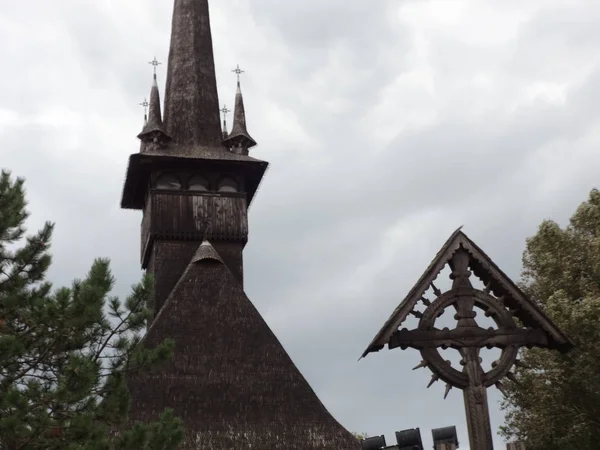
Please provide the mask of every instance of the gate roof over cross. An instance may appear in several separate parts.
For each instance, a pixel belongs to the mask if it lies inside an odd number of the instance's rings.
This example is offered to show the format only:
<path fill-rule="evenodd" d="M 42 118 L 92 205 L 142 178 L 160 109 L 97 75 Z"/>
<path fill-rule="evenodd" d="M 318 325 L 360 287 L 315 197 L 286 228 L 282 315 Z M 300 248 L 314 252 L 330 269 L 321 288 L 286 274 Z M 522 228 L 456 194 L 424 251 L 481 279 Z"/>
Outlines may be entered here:
<path fill-rule="evenodd" d="M 479 450 L 492 450 L 492 442 L 486 388 L 494 385 L 503 391 L 502 378 L 515 378 L 510 369 L 518 363 L 517 357 L 520 348 L 533 346 L 566 351 L 574 345 L 569 338 L 553 324 L 549 317 L 511 281 L 482 250 L 459 229 L 453 233 L 407 296 L 397 307 L 362 355 L 381 350 L 386 344 L 390 350 L 398 347 L 419 349 L 423 360 L 416 368 L 428 367 L 433 373 L 429 386 L 440 379 L 447 383 L 444 398 L 453 386 L 464 393 L 471 448 Z M 484 348 L 499 348 L 502 354 L 489 371 L 484 371 L 480 351 Z M 444 293 L 433 283 L 448 264 L 451 270 L 452 287 Z M 456 327 L 452 329 L 436 327 L 436 321 L 449 308 L 454 308 Z M 451 361 L 444 360 L 439 349 L 455 348 L 460 353 L 462 369 L 453 367 Z M 496 326 L 484 329 L 476 320 L 478 312 L 491 319 Z M 416 329 L 399 329 L 411 314 L 420 320 Z M 485 287 L 481 289 L 475 288 L 472 283 L 473 278 L 479 279 Z M 430 300 L 425 293 L 431 289 L 436 299 Z"/>

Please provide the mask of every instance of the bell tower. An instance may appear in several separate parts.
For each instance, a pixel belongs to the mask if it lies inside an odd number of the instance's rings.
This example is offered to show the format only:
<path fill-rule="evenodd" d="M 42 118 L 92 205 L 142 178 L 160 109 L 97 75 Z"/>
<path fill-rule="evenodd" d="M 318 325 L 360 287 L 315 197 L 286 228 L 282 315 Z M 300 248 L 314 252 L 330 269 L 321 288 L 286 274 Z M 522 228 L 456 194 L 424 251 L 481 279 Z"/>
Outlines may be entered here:
<path fill-rule="evenodd" d="M 128 380 L 131 397 L 129 422 L 152 422 L 168 407 L 183 421 L 185 429 L 181 450 L 213 449 L 294 450 L 354 450 L 360 447 L 359 442 L 328 412 L 243 289 L 243 251 L 248 239 L 248 209 L 267 168 L 267 163 L 251 157 L 248 152 L 257 144 L 248 132 L 240 84 L 238 80 L 231 131 L 221 128 L 209 17 L 208 0 L 175 0 L 164 106 L 162 115 L 157 80 L 153 81 L 147 117 L 140 137 L 140 151 L 130 156 L 121 203 L 122 208 L 142 210 L 141 239 L 141 265 L 155 277 L 154 315 L 140 345 L 152 347 L 169 338 L 174 342 L 173 358 L 156 370 L 132 375 Z M 242 71 L 238 67 L 233 71 L 239 76 Z"/>
<path fill-rule="evenodd" d="M 249 151 L 256 143 L 248 134 L 242 96 L 239 84 L 239 72 L 232 132 L 225 136 L 221 128 L 208 7 L 207 0 L 175 0 L 163 117 L 161 110 L 159 91 L 155 73 L 150 97 L 148 118 L 142 131 L 138 136 L 141 141 L 140 152 L 130 156 L 121 203 L 122 208 L 143 210 L 141 230 L 141 265 L 155 277 L 155 317 L 203 240 L 208 240 L 240 283 L 243 283 L 243 251 L 248 239 L 248 208 L 260 183 L 268 164 L 249 156 Z"/>

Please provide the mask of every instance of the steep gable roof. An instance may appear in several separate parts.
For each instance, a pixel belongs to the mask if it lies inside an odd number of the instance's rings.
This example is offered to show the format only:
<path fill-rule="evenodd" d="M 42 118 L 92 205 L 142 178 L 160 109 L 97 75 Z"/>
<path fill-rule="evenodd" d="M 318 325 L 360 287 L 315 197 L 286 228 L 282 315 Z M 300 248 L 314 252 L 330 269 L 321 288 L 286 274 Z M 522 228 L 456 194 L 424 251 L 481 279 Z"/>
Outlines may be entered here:
<path fill-rule="evenodd" d="M 141 375 L 130 383 L 132 398 L 131 419 L 141 421 L 154 420 L 165 407 L 172 408 L 185 423 L 186 435 L 182 449 L 237 449 L 250 448 L 258 450 L 360 449 L 358 441 L 331 416 L 292 361 L 212 245 L 205 241 L 200 246 L 148 331 L 143 344 L 153 346 L 167 337 L 175 340 L 175 353 L 172 361 L 156 372 Z"/>
<path fill-rule="evenodd" d="M 405 298 L 398 306 L 361 356 L 365 357 L 368 353 L 381 350 L 389 342 L 392 335 L 402 324 L 447 264 L 451 264 L 452 257 L 458 249 L 462 248 L 468 252 L 470 259 L 469 265 L 475 276 L 479 277 L 497 297 L 503 297 L 505 304 L 513 310 L 516 317 L 520 319 L 525 327 L 542 329 L 546 334 L 549 347 L 568 348 L 573 344 L 568 337 L 561 331 L 557 327 L 539 307 L 521 291 L 517 285 L 462 231 L 461 227 L 454 232 L 442 247 L 423 274 Z"/>

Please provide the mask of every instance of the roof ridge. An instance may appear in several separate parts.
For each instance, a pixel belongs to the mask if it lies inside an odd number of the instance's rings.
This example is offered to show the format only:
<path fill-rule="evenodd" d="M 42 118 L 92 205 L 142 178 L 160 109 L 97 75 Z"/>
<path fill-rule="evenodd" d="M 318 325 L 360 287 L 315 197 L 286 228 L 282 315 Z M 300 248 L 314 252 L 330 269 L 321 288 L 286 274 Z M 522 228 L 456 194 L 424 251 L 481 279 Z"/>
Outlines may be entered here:
<path fill-rule="evenodd" d="M 361 445 L 344 426 L 340 424 L 323 403 L 244 290 L 242 285 L 225 264 L 215 263 L 216 251 L 209 242 L 203 242 L 183 273 L 146 335 L 144 345 L 154 346 L 165 338 L 173 339 L 175 346 L 173 359 L 155 371 L 135 376 L 130 383 L 132 404 L 129 419 L 133 422 L 154 420 L 157 413 L 167 407 L 171 407 L 185 424 L 186 430 L 181 449 L 211 448 L 217 450 L 252 447 L 258 450 L 334 449 L 355 450 Z M 294 408 L 288 407 L 291 399 Z"/>

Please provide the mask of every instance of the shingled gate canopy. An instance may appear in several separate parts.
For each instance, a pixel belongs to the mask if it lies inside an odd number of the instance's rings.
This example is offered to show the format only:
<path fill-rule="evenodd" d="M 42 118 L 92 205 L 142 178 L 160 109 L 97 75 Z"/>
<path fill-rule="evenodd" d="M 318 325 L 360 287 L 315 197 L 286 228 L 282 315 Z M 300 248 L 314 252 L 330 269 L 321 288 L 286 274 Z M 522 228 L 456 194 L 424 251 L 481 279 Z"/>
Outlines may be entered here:
<path fill-rule="evenodd" d="M 363 357 L 369 353 L 379 351 L 387 344 L 389 349 L 410 347 L 420 351 L 423 361 L 414 369 L 428 367 L 433 373 L 429 386 L 440 379 L 446 382 L 445 398 L 453 387 L 463 390 L 471 448 L 479 450 L 492 450 L 493 446 L 486 389 L 492 385 L 503 391 L 502 378 L 507 377 L 515 379 L 511 369 L 518 362 L 517 357 L 520 348 L 534 346 L 565 351 L 573 347 L 570 339 L 556 327 L 543 311 L 516 286 L 474 242 L 458 229 L 450 237 L 405 299 L 401 302 L 364 352 Z M 500 356 L 487 371 L 483 369 L 479 351 L 484 348 L 500 348 Z M 447 264 L 451 268 L 452 288 L 443 292 L 433 283 Z M 455 328 L 436 326 L 436 321 L 449 309 L 454 310 Z M 461 357 L 459 367 L 453 367 L 452 361 L 444 359 L 438 350 L 457 349 Z M 411 314 L 419 319 L 418 327 L 414 329 L 400 328 Z M 490 318 L 496 326 L 484 328 L 476 319 L 479 315 Z M 472 285 L 474 278 L 479 279 L 485 287 L 480 290 Z M 431 289 L 435 297 L 432 301 L 425 293 Z M 418 310 L 423 304 L 426 309 Z"/>

